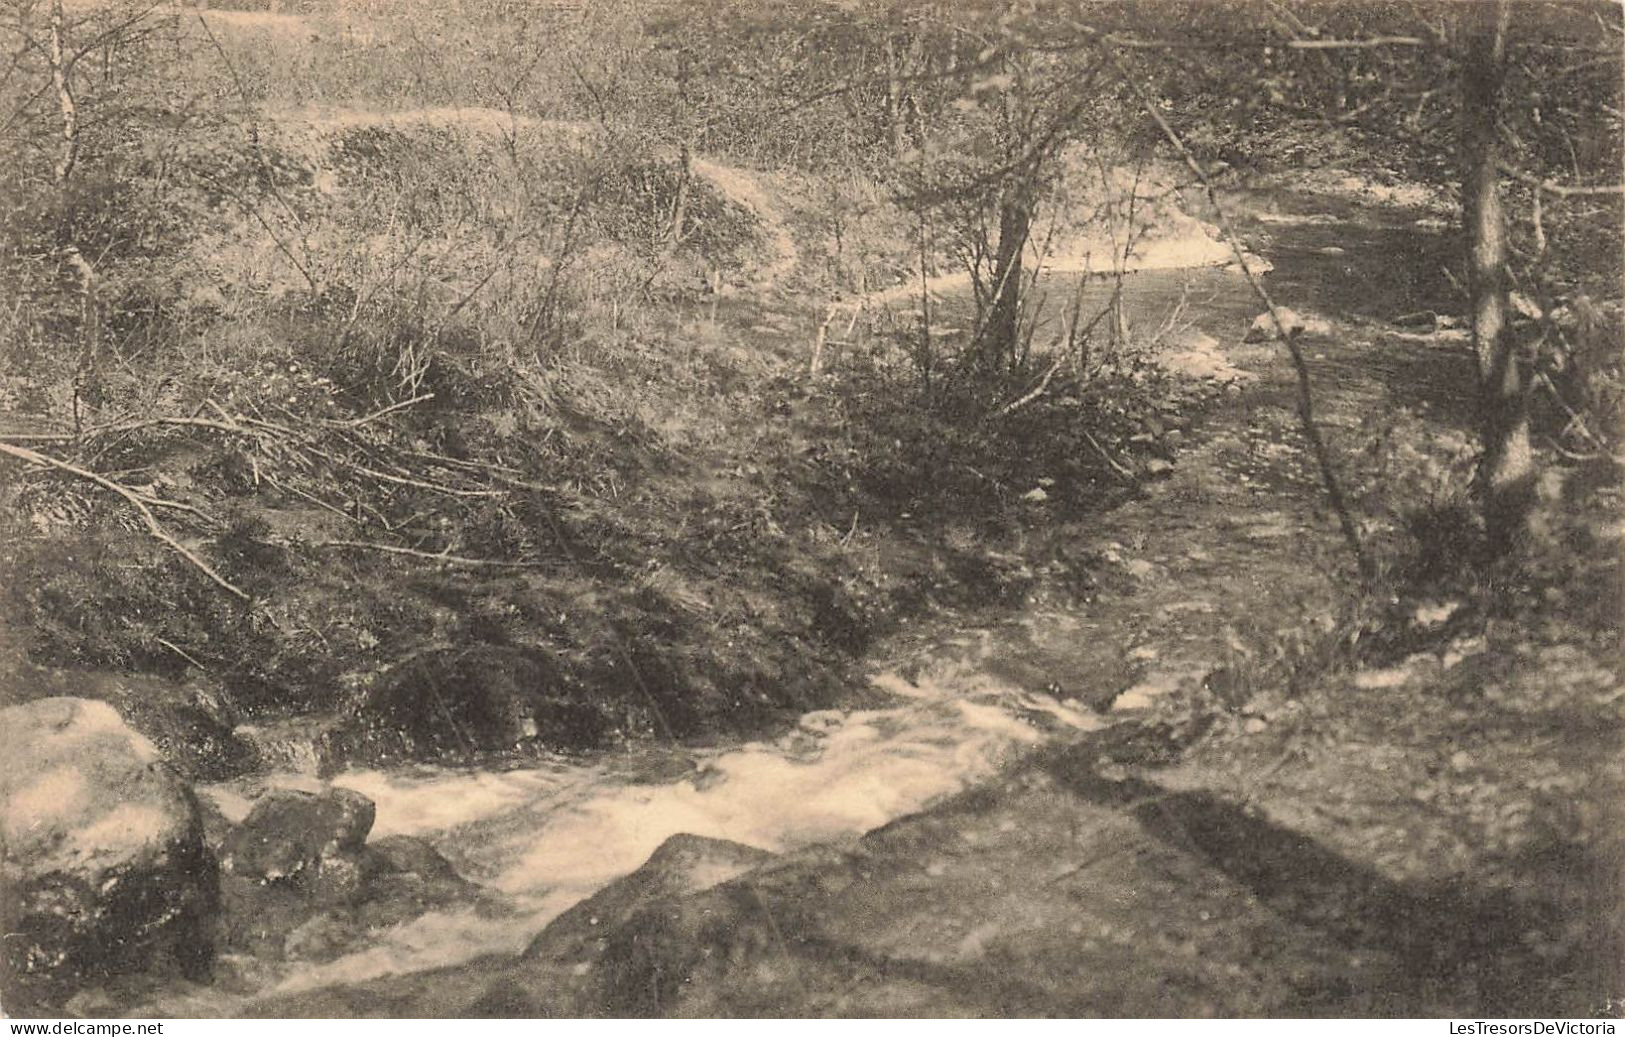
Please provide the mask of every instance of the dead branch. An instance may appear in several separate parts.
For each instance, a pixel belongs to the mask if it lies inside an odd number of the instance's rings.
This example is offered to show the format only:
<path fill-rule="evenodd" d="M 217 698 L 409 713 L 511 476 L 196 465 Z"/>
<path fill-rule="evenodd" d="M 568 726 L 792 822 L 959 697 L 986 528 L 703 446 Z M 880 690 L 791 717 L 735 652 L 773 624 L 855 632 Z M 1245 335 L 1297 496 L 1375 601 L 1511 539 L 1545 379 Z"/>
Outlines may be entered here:
<path fill-rule="evenodd" d="M 252 600 L 248 594 L 227 580 L 207 563 L 168 533 L 159 522 L 148 504 L 152 499 L 96 473 L 23 447 L 0 442 L 0 452 L 38 466 L 52 468 L 93 483 L 123 498 L 138 512 L 152 536 L 169 547 L 227 592 L 244 601 Z"/>
<path fill-rule="evenodd" d="M 193 666 L 200 670 L 207 670 L 206 666 L 193 656 L 170 641 L 162 637 L 154 636 L 154 641 L 160 645 L 171 650 Z"/>
<path fill-rule="evenodd" d="M 322 423 L 328 427 L 343 428 L 358 428 L 414 405 L 434 399 L 436 395 L 431 392 L 418 395 L 375 411 L 360 418 L 345 420 L 329 420 Z"/>
<path fill-rule="evenodd" d="M 1121 79 L 1135 95 L 1141 106 L 1204 188 L 1222 233 L 1252 291 L 1266 308 L 1278 337 L 1289 353 L 1297 378 L 1297 408 L 1302 432 L 1316 461 L 1327 497 L 1355 561 L 1362 580 L 1370 580 L 1376 571 L 1364 549 L 1357 527 L 1342 490 L 1329 449 L 1315 421 L 1310 373 L 1301 348 L 1284 324 L 1277 307 L 1247 260 L 1246 254 L 1208 176 L 1185 144 L 1125 65 L 1121 57 L 1113 52 L 1111 59 Z"/>
<path fill-rule="evenodd" d="M 828 309 L 823 320 L 817 329 L 809 364 L 809 375 L 816 377 L 820 372 L 823 350 L 827 340 L 828 330 L 837 313 L 836 305 L 831 305 Z"/>
<path fill-rule="evenodd" d="M 1598 185 L 1564 185 L 1548 179 L 1544 179 L 1504 162 L 1500 162 L 1498 167 L 1502 173 L 1541 192 L 1547 193 L 1561 198 L 1586 196 L 1625 195 L 1625 183 Z"/>
<path fill-rule="evenodd" d="M 1046 390 L 1052 379 L 1067 358 L 1063 352 L 1055 361 L 1044 374 L 1036 386 L 1026 394 L 1003 407 L 996 413 L 1002 417 L 1012 413 L 1039 398 Z"/>
<path fill-rule="evenodd" d="M 1113 458 L 1109 454 L 1093 435 L 1086 430 L 1082 431 L 1083 436 L 1100 455 L 1112 469 L 1127 481 L 1131 483 L 1135 481 L 1133 473 Z"/>
<path fill-rule="evenodd" d="M 401 555 L 448 564 L 476 567 L 524 568 L 539 568 L 545 563 L 476 558 L 456 555 L 445 552 L 431 552 L 410 548 L 362 541 L 342 540 L 312 541 L 310 546 L 318 548 L 346 548 L 368 550 Z"/>

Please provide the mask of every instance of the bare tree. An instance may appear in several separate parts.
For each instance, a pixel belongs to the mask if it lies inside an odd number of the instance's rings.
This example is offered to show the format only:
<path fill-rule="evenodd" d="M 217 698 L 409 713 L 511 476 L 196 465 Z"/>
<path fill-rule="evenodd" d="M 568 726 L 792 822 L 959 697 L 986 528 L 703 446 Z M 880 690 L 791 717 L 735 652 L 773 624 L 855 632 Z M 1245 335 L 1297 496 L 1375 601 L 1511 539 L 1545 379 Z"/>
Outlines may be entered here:
<path fill-rule="evenodd" d="M 1464 5 L 1460 15 L 1460 146 L 1463 208 L 1472 335 L 1479 370 L 1482 449 L 1478 478 L 1489 542 L 1495 550 L 1505 549 L 1520 530 L 1533 499 L 1533 467 L 1530 447 L 1528 390 L 1511 321 L 1507 234 L 1501 197 L 1499 129 L 1506 72 L 1506 39 L 1510 8 L 1506 0 Z"/>

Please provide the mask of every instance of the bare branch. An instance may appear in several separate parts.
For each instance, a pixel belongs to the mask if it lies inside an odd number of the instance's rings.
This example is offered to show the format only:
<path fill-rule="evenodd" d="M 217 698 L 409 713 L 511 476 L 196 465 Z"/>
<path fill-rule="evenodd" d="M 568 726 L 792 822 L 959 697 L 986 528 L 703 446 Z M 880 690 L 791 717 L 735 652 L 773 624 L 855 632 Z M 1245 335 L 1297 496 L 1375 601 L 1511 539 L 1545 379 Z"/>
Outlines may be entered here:
<path fill-rule="evenodd" d="M 1359 533 L 1342 491 L 1329 450 L 1314 418 L 1313 399 L 1309 370 L 1301 348 L 1286 327 L 1274 302 L 1253 270 L 1209 178 L 1183 141 L 1130 73 L 1119 56 L 1113 52 L 1111 58 L 1121 77 L 1135 95 L 1143 108 L 1204 188 L 1221 230 L 1253 292 L 1264 305 L 1278 336 L 1288 351 L 1297 377 L 1297 408 L 1302 430 L 1317 463 L 1328 499 L 1355 560 L 1362 579 L 1370 579 L 1375 571 L 1363 547 Z"/>
<path fill-rule="evenodd" d="M 545 563 L 476 558 L 454 555 L 447 552 L 432 552 L 371 542 L 344 540 L 312 541 L 311 546 L 319 548 L 344 548 L 368 550 L 413 557 L 448 564 L 476 567 L 529 568 L 539 567 Z"/>
<path fill-rule="evenodd" d="M 152 536 L 169 547 L 223 589 L 245 602 L 251 600 L 249 595 L 226 579 L 201 558 L 178 541 L 162 527 L 148 504 L 153 499 L 144 496 L 127 487 L 96 473 L 23 447 L 0 442 L 0 452 L 38 466 L 52 468 L 93 483 L 119 496 L 129 503 L 140 515 Z"/>
<path fill-rule="evenodd" d="M 1501 172 L 1542 192 L 1561 197 L 1620 195 L 1625 194 L 1625 183 L 1601 185 L 1565 185 L 1542 178 L 1503 162 L 1498 164 Z"/>
<path fill-rule="evenodd" d="M 1066 355 L 1062 354 L 1048 369 L 1034 388 L 1019 398 L 1006 405 L 997 412 L 999 416 L 1008 415 L 1032 402 L 1041 396 L 1046 390 L 1053 377 L 1064 363 Z"/>
<path fill-rule="evenodd" d="M 435 394 L 431 392 L 422 394 L 380 409 L 362 417 L 343 421 L 329 421 L 324 423 L 331 427 L 356 428 L 369 424 L 388 415 L 402 410 L 422 402 L 426 402 L 435 398 Z"/>

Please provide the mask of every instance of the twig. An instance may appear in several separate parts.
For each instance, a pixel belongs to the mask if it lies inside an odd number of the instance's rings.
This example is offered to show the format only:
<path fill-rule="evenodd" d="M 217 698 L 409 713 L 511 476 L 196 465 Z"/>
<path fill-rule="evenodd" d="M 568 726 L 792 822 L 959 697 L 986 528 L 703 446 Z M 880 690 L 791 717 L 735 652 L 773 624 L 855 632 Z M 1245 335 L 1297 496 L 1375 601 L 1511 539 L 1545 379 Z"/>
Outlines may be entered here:
<path fill-rule="evenodd" d="M 319 548 L 353 548 L 409 556 L 442 563 L 478 567 L 527 568 L 541 567 L 542 562 L 522 562 L 476 558 L 454 555 L 447 552 L 430 552 L 409 548 L 370 542 L 346 540 L 311 541 L 311 546 Z"/>
<path fill-rule="evenodd" d="M 502 495 L 502 491 L 461 489 L 411 478 L 393 475 L 355 463 L 336 458 L 324 451 L 319 451 L 312 447 L 306 447 L 308 451 L 349 467 L 359 473 L 392 483 L 410 486 L 452 496 L 471 497 L 494 497 Z"/>
<path fill-rule="evenodd" d="M 361 520 L 340 508 L 296 486 L 283 482 L 273 475 L 267 475 L 266 480 L 269 484 L 277 489 L 299 496 L 324 509 L 352 523 L 361 524 Z"/>
<path fill-rule="evenodd" d="M 201 670 L 207 670 L 206 666 L 193 656 L 163 637 L 154 636 L 154 641 L 162 646 L 171 650 L 195 667 Z"/>
<path fill-rule="evenodd" d="M 1625 183 L 1600 185 L 1564 185 L 1535 175 L 1519 169 L 1502 161 L 1499 165 L 1500 171 L 1518 181 L 1535 188 L 1539 191 L 1562 197 L 1617 195 L 1625 194 Z"/>
<path fill-rule="evenodd" d="M 848 546 L 857 531 L 859 522 L 860 511 L 855 509 L 850 527 L 840 541 L 840 545 L 844 548 Z"/>
<path fill-rule="evenodd" d="M 1006 416 L 1037 399 L 1045 392 L 1050 382 L 1067 358 L 1064 352 L 1049 368 L 1044 374 L 1038 384 L 1030 391 L 1021 397 L 1002 408 L 997 412 L 998 416 Z"/>
<path fill-rule="evenodd" d="M 809 374 L 816 377 L 820 372 L 823 349 L 827 339 L 828 330 L 837 313 L 837 308 L 832 305 L 827 311 L 823 320 L 817 330 L 809 364 Z"/>
<path fill-rule="evenodd" d="M 242 600 L 250 601 L 250 596 L 222 576 L 206 562 L 179 542 L 162 527 L 143 496 L 124 486 L 96 473 L 22 447 L 0 442 L 0 452 L 43 467 L 51 467 L 100 486 L 126 500 L 140 515 L 152 536 L 164 543 L 223 589 Z"/>
<path fill-rule="evenodd" d="M 418 395 L 408 399 L 377 410 L 360 418 L 345 420 L 325 420 L 323 424 L 330 427 L 355 428 L 363 426 L 386 416 L 414 405 L 434 399 L 436 395 L 431 392 Z"/>
<path fill-rule="evenodd" d="M 1085 430 L 1082 433 L 1084 437 L 1114 471 L 1131 483 L 1135 481 L 1133 473 L 1113 458 L 1108 453 L 1089 431 Z"/>

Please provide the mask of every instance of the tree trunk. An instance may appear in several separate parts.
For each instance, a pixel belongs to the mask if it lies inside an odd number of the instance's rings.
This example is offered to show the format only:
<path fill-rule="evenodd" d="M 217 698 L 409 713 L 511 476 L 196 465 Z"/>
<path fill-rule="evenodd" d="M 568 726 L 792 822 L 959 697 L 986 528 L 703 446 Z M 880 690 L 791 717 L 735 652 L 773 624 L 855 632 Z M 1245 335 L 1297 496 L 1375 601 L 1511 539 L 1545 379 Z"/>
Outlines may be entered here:
<path fill-rule="evenodd" d="M 666 238 L 666 251 L 668 255 L 674 254 L 683 242 L 688 200 L 692 175 L 692 152 L 688 142 L 684 141 L 680 146 L 677 184 L 671 210 Z"/>
<path fill-rule="evenodd" d="M 1033 208 L 1026 184 L 1015 184 L 1006 188 L 1000 202 L 999 215 L 999 235 L 992 274 L 993 301 L 983 335 L 984 354 L 989 360 L 991 369 L 999 370 L 1015 355 L 1020 339 L 1023 288 L 1023 258 L 1033 218 Z"/>
<path fill-rule="evenodd" d="M 1499 556 L 1512 549 L 1523 530 L 1533 501 L 1533 473 L 1529 431 L 1528 388 L 1510 318 L 1508 254 L 1505 221 L 1500 197 L 1498 127 L 1505 71 L 1506 2 L 1463 4 L 1463 24 L 1461 132 L 1462 188 L 1473 342 L 1478 364 L 1482 453 L 1477 478 L 1490 549 Z"/>
<path fill-rule="evenodd" d="M 902 154 L 904 149 L 903 95 L 901 59 L 895 40 L 888 36 L 885 43 L 886 68 L 887 74 L 885 115 L 891 153 L 894 157 Z"/>
<path fill-rule="evenodd" d="M 70 81 L 71 72 L 66 55 L 63 0 L 53 0 L 50 11 L 49 60 L 53 83 L 57 94 L 62 125 L 61 132 L 62 142 L 60 156 L 55 168 L 55 178 L 59 184 L 66 184 L 76 165 L 79 148 L 78 112 Z"/>

